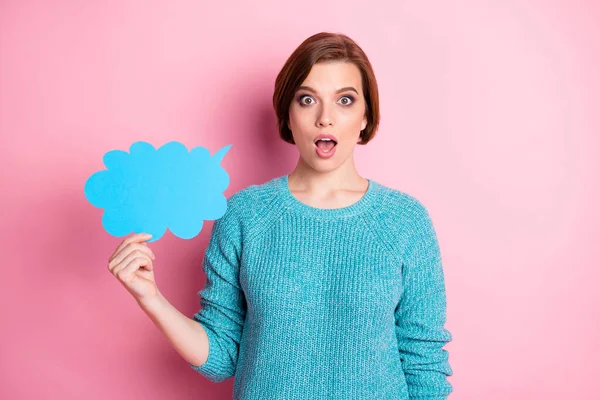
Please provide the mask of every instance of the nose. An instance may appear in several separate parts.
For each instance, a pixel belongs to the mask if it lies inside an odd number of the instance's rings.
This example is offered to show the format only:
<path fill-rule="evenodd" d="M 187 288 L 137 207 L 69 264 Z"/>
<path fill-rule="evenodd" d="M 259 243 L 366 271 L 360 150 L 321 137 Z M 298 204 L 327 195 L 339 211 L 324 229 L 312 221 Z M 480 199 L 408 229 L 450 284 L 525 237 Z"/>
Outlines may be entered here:
<path fill-rule="evenodd" d="M 317 124 L 319 127 L 330 126 L 332 123 L 331 114 L 329 106 L 324 104 L 321 108 L 321 112 L 318 117 L 317 120 Z"/>

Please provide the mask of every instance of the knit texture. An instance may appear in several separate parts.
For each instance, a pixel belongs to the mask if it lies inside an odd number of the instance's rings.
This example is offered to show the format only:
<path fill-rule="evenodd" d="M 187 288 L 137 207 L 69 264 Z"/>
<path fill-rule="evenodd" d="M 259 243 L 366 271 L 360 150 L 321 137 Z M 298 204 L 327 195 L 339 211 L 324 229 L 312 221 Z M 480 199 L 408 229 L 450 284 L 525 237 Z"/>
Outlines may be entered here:
<path fill-rule="evenodd" d="M 201 307 L 192 318 L 203 325 L 209 338 L 209 357 L 203 366 L 188 365 L 212 381 L 219 382 L 234 376 L 234 400 L 354 399 L 446 399 L 453 388 L 447 379 L 452 373 L 445 344 L 453 339 L 446 328 L 446 296 L 441 257 L 435 231 L 428 212 L 420 201 L 407 194 L 370 180 L 367 191 L 359 201 L 347 207 L 332 209 L 315 208 L 299 201 L 289 190 L 287 174 L 258 185 L 252 185 L 231 195 L 225 215 L 215 221 L 203 262 L 206 279 L 205 288 L 198 293 Z"/>

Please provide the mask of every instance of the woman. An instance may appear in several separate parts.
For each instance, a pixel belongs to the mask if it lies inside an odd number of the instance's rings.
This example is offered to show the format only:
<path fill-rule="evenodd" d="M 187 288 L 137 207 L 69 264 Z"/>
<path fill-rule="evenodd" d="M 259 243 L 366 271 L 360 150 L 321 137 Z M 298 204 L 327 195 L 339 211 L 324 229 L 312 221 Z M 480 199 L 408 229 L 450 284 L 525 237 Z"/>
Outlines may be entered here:
<path fill-rule="evenodd" d="M 117 276 L 189 365 L 212 381 L 219 382 L 235 375 L 234 392 L 235 399 L 443 399 L 453 390 L 446 377 L 452 375 L 447 351 L 442 348 L 452 337 L 444 327 L 446 307 L 445 288 L 440 252 L 433 225 L 424 206 L 412 196 L 358 175 L 352 155 L 356 144 L 364 145 L 374 137 L 379 121 L 377 84 L 370 63 L 360 47 L 344 34 L 319 33 L 305 40 L 288 59 L 277 78 L 273 100 L 281 139 L 297 146 L 300 156 L 294 172 L 239 191 L 229 198 L 226 213 L 214 223 L 203 263 L 208 282 L 200 294 L 201 309 L 190 319 L 178 312 L 158 291 L 153 276 L 153 254 L 146 244 L 149 235 L 132 235 L 119 246 L 109 261 L 109 270 Z"/>

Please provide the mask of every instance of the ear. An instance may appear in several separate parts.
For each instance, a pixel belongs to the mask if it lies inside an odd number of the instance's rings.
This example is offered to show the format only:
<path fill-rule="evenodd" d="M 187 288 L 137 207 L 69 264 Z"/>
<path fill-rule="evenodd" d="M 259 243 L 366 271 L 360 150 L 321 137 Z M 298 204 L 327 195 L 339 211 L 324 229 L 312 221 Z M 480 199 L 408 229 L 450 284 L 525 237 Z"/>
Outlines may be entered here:
<path fill-rule="evenodd" d="M 364 116 L 361 126 L 361 131 L 365 129 L 367 125 L 367 118 L 365 114 L 365 118 Z"/>

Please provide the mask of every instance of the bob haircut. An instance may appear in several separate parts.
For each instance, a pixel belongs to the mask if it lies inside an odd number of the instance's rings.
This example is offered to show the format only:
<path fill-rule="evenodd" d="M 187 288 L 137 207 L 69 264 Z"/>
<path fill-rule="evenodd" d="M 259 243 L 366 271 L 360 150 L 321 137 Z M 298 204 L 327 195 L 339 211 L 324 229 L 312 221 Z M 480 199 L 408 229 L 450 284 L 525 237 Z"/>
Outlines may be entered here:
<path fill-rule="evenodd" d="M 273 106 L 276 114 L 279 134 L 284 141 L 295 145 L 292 133 L 287 125 L 289 121 L 289 109 L 297 89 L 309 74 L 313 65 L 320 62 L 336 61 L 351 62 L 359 68 L 362 78 L 362 89 L 366 103 L 367 126 L 360 133 L 360 141 L 356 144 L 365 145 L 374 137 L 378 127 L 380 118 L 378 88 L 371 64 L 362 49 L 351 39 L 346 35 L 338 33 L 320 32 L 308 38 L 297 47 L 287 60 L 276 78 L 273 99 Z"/>

